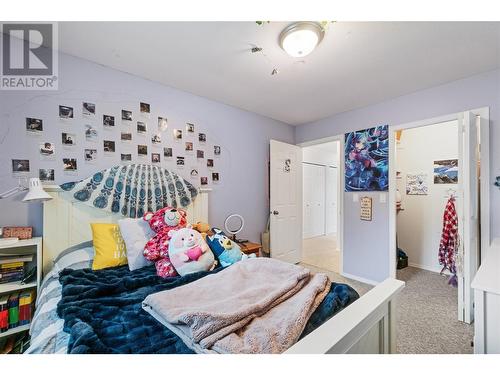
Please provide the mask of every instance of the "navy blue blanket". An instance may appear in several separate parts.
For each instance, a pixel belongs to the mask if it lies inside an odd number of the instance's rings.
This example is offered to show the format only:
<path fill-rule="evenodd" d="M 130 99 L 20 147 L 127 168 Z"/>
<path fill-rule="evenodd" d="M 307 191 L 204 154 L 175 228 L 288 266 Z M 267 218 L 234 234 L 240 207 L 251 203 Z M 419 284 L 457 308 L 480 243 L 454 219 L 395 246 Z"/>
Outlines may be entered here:
<path fill-rule="evenodd" d="M 142 309 L 141 303 L 147 295 L 182 285 L 219 271 L 205 272 L 167 279 L 163 279 L 157 276 L 154 266 L 148 266 L 132 272 L 128 270 L 128 265 L 96 271 L 89 269 L 76 270 L 66 269 L 61 272 L 59 279 L 62 286 L 62 297 L 58 304 L 57 313 L 64 321 L 64 331 L 70 334 L 68 353 L 168 353 L 183 354 L 192 352 L 177 336 Z M 310 318 L 302 335 L 306 335 L 323 323 L 336 313 L 359 297 L 356 291 L 347 285 L 332 283 L 331 290 Z"/>

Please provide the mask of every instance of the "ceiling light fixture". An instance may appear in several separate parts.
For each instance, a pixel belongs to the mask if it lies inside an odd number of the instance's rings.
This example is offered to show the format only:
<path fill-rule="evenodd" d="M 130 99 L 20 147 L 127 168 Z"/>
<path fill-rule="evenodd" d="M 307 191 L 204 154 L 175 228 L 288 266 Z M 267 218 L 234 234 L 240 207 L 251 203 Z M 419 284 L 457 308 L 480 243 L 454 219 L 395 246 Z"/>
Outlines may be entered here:
<path fill-rule="evenodd" d="M 288 25 L 281 33 L 279 39 L 280 46 L 292 57 L 303 57 L 311 53 L 324 37 L 325 31 L 323 27 L 318 22 L 302 21 Z"/>

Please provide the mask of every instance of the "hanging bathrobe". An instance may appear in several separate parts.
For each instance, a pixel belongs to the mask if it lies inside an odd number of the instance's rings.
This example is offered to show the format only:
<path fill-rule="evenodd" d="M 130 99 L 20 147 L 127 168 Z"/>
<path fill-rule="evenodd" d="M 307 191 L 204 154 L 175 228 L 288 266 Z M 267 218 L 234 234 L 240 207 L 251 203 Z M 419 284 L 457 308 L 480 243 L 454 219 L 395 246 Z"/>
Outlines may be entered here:
<path fill-rule="evenodd" d="M 443 266 L 441 273 L 446 269 L 450 271 L 452 275 L 449 280 L 450 284 L 457 286 L 456 266 L 456 256 L 459 244 L 458 231 L 458 218 L 455 206 L 455 201 L 454 197 L 450 197 L 447 202 L 443 217 L 443 225 L 438 257 L 439 261 L 439 264 Z"/>

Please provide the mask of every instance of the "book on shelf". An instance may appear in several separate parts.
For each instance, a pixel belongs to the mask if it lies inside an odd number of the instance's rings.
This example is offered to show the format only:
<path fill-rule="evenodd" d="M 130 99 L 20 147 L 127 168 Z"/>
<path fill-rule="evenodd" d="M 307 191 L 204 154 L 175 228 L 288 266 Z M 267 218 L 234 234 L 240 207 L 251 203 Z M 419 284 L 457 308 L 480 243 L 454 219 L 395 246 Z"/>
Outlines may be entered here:
<path fill-rule="evenodd" d="M 34 302 L 35 298 L 35 294 L 34 290 L 27 290 L 29 291 L 24 291 L 20 293 L 19 298 L 19 325 L 23 325 L 31 323 Z"/>
<path fill-rule="evenodd" d="M 9 329 L 17 327 L 19 324 L 19 293 L 14 293 L 9 296 L 8 302 L 9 320 Z"/>
<path fill-rule="evenodd" d="M 0 254 L 0 267 L 5 264 L 19 263 L 22 262 L 31 262 L 33 259 L 33 254 L 21 255 L 4 255 Z"/>
<path fill-rule="evenodd" d="M 22 261 L 18 262 L 12 262 L 1 264 L 0 265 L 0 272 L 4 270 L 8 270 L 14 268 L 22 267 L 24 266 L 24 262 Z"/>
<path fill-rule="evenodd" d="M 4 332 L 4 331 L 8 330 L 9 322 L 9 318 L 8 299 L 9 295 L 4 295 L 0 296 L 0 332 Z"/>
<path fill-rule="evenodd" d="M 24 277 L 25 273 L 24 266 L 19 267 L 11 268 L 0 269 L 0 284 L 21 281 Z"/>

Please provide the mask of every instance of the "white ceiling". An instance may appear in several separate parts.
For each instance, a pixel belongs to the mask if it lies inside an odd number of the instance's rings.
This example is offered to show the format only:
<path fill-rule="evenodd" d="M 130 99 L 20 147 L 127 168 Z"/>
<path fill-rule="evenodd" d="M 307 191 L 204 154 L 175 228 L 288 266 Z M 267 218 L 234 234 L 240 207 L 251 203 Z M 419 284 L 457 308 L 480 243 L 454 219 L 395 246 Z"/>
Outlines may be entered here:
<path fill-rule="evenodd" d="M 340 22 L 331 24 L 323 41 L 314 52 L 300 61 L 289 56 L 280 48 L 277 41 L 280 31 L 289 23 L 273 22 L 260 26 L 252 22 L 160 22 L 129 23 L 121 22 L 64 22 L 59 24 L 59 46 L 63 52 L 86 59 L 192 93 L 295 125 L 310 122 L 338 113 L 380 102 L 401 95 L 494 69 L 500 66 L 500 23 L 454 22 L 422 23 L 394 22 Z M 252 45 L 260 45 L 267 56 L 249 53 Z M 271 71 L 276 65 L 280 74 L 271 77 Z"/>

